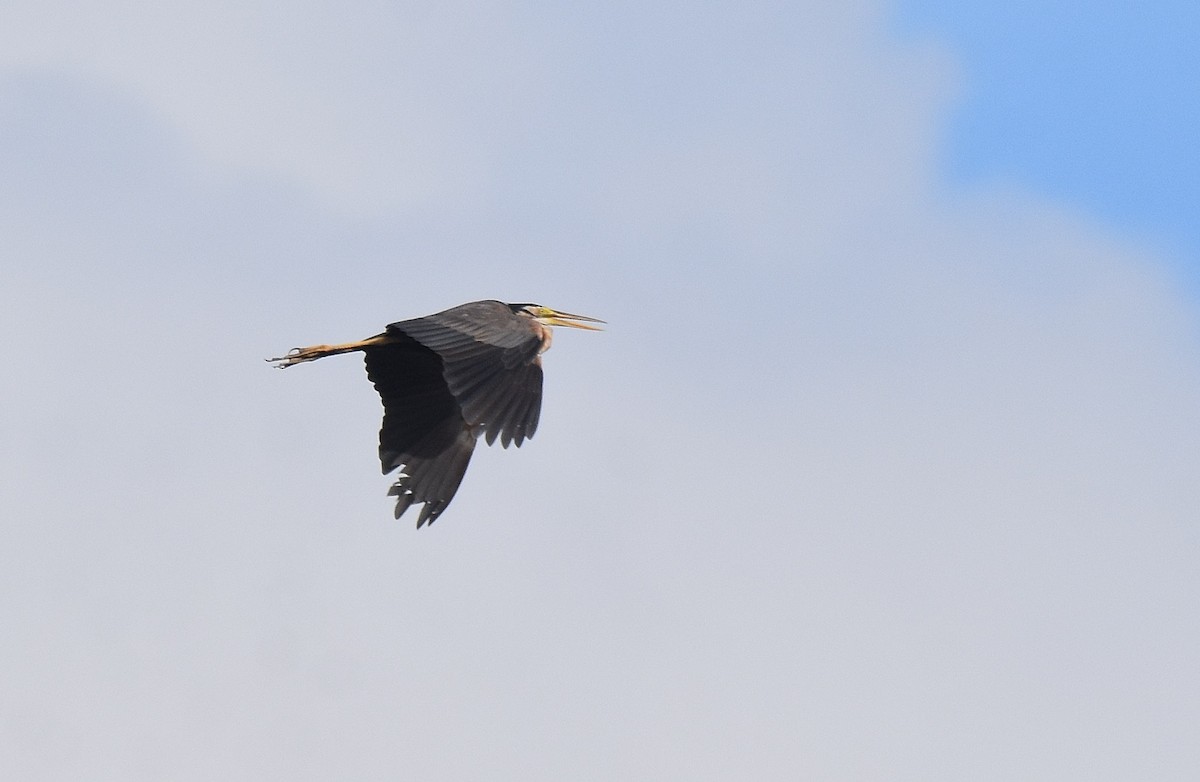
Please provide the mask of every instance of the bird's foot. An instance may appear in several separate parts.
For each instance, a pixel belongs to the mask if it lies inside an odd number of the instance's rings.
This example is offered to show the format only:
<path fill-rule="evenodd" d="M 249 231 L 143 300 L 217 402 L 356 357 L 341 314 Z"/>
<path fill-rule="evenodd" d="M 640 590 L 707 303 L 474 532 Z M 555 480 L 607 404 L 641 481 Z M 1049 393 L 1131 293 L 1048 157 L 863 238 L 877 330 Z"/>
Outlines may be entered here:
<path fill-rule="evenodd" d="M 277 368 L 284 369 L 293 365 L 314 360 L 330 354 L 329 347 L 323 345 L 304 348 L 293 348 L 283 357 L 268 358 L 266 361 L 273 364 Z"/>

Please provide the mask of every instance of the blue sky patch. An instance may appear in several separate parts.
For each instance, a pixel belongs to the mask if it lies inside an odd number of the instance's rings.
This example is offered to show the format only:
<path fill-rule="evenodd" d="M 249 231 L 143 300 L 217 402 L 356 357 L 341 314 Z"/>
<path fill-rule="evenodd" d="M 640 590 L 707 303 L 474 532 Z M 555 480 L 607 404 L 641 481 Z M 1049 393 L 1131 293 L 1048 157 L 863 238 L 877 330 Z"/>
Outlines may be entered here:
<path fill-rule="evenodd" d="M 996 178 L 1019 182 L 1049 196 L 1068 201 L 1174 257 L 1178 270 L 1196 290 L 1200 290 L 1200 43 L 1200 2 L 1121 3 L 1044 0 L 1037 2 L 959 2 L 955 0 L 902 0 L 895 15 L 904 35 L 934 36 L 948 46 L 963 68 L 963 95 L 951 119 L 943 162 L 950 181 L 967 185 Z"/>

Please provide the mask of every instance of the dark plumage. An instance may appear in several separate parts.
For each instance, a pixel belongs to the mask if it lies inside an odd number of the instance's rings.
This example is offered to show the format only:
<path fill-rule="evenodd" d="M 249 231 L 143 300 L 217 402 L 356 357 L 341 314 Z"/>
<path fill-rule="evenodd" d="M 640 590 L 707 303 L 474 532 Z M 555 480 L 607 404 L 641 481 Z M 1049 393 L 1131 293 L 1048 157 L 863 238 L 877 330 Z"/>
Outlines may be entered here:
<path fill-rule="evenodd" d="M 554 311 L 539 305 L 480 301 L 455 307 L 436 314 L 390 324 L 382 334 L 354 343 L 296 348 L 283 358 L 269 359 L 282 368 L 334 354 L 362 350 L 368 375 L 385 406 L 378 450 L 384 475 L 400 468 L 401 474 L 388 493 L 396 498 L 395 518 L 399 518 L 413 503 L 423 503 L 416 527 L 432 522 L 445 510 L 460 485 L 480 434 L 491 444 L 498 438 L 503 446 L 520 445 L 535 433 L 540 412 L 543 374 L 539 355 L 550 347 L 552 325 L 597 329 L 574 321 L 603 322 L 592 318 Z"/>

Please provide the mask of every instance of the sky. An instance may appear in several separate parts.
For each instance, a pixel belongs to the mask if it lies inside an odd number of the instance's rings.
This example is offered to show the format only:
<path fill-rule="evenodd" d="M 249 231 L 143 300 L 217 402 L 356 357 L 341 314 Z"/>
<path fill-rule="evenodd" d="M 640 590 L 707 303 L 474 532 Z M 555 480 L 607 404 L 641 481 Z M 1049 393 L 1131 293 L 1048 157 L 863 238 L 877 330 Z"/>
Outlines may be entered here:
<path fill-rule="evenodd" d="M 1200 121 L 1200 94 L 1192 87 L 1200 78 L 1200 55 L 1193 44 L 1200 29 L 1200 4 L 1170 0 L 1133 4 L 1115 1 L 1045 0 L 1038 2 L 951 2 L 947 0 L 905 0 L 896 4 L 893 19 L 900 34 L 943 41 L 953 52 L 962 74 L 957 102 L 943 129 L 942 172 L 950 187 L 988 187 L 1004 181 L 1057 199 L 1120 228 L 1145 245 L 1154 247 L 1195 296 L 1200 290 L 1200 227 L 1194 217 L 1200 198 L 1200 153 L 1193 134 Z"/>
<path fill-rule="evenodd" d="M 26 779 L 458 779 L 1193 780 L 1200 769 L 1197 597 L 1200 593 L 1200 336 L 1186 176 L 1160 198 L 1160 172 L 1195 170 L 1196 104 L 1161 113 L 1130 110 L 1193 86 L 1172 28 L 1152 27 L 1097 58 L 1104 35 L 1063 35 L 1020 9 L 962 14 L 946 4 L 818 3 L 607 4 L 499 3 L 350 3 L 7 3 L 0 13 L 0 327 L 7 336 L 0 414 L 0 692 L 0 777 Z M 560 331 L 546 360 L 545 404 L 537 437 L 519 449 L 479 448 L 452 506 L 429 529 L 394 521 L 375 452 L 380 405 L 353 355 L 276 372 L 262 360 L 294 346 L 365 338 L 390 322 L 481 298 L 535 302 L 608 320 L 605 333 Z M 1084 82 L 1123 73 L 1109 124 L 1044 89 L 1067 70 Z M 1098 32 L 1127 26 L 1121 12 L 1100 5 L 1088 21 Z M 1019 45 L 1040 53 L 998 72 L 988 58 Z"/>

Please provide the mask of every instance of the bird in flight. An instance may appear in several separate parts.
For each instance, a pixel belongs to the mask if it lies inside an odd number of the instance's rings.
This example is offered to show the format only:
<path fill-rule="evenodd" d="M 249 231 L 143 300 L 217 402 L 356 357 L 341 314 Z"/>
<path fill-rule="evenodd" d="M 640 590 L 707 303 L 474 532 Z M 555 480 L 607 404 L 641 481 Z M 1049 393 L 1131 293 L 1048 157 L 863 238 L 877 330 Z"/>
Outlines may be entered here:
<path fill-rule="evenodd" d="M 540 357 L 551 345 L 553 325 L 600 331 L 591 324 L 605 321 L 527 303 L 511 304 L 487 300 L 464 304 L 435 314 L 390 324 L 383 333 L 357 342 L 296 348 L 270 361 L 281 369 L 336 354 L 358 351 L 364 353 L 367 373 L 385 406 L 378 450 L 383 472 L 402 471 L 388 494 L 396 497 L 395 516 L 397 520 L 413 503 L 423 503 L 416 528 L 435 521 L 452 500 L 462 480 L 478 438 L 483 435 L 490 446 L 498 437 L 503 447 L 532 437 L 537 428 L 541 405 L 543 374 Z"/>

